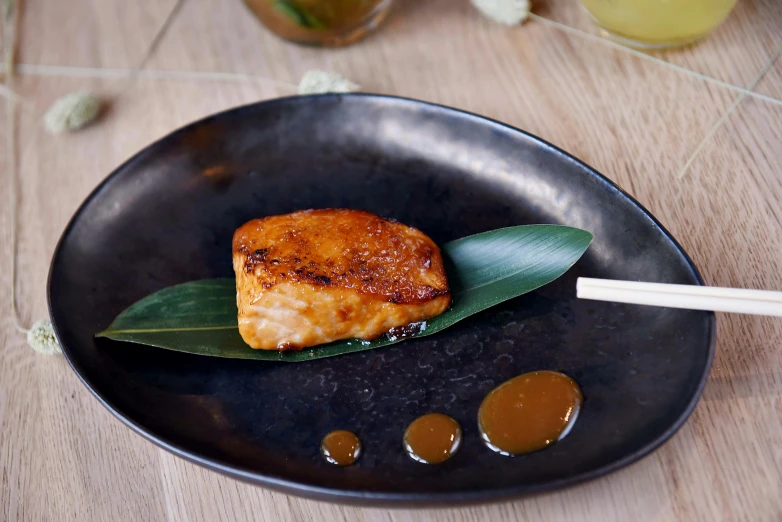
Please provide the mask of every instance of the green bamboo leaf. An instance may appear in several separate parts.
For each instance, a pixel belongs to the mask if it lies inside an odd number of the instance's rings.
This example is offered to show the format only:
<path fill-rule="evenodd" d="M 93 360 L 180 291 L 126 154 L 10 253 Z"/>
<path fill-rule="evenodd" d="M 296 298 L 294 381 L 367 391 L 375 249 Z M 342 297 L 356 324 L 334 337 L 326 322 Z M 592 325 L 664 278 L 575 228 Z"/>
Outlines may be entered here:
<path fill-rule="evenodd" d="M 591 243 L 592 235 L 584 230 L 556 225 L 529 225 L 505 228 L 479 234 L 446 243 L 442 249 L 453 297 L 453 304 L 449 310 L 427 322 L 425 328 L 412 337 L 420 337 L 435 334 L 463 319 L 512 298 L 530 292 L 560 277 L 581 257 Z M 297 362 L 374 349 L 405 340 L 386 336 L 371 342 L 356 340 L 340 341 L 300 351 L 278 352 L 252 349 L 244 343 L 238 331 L 235 281 L 231 279 L 212 279 L 186 283 L 166 288 L 140 300 L 121 313 L 106 330 L 95 336 L 149 345 L 194 354 L 232 358 Z"/>

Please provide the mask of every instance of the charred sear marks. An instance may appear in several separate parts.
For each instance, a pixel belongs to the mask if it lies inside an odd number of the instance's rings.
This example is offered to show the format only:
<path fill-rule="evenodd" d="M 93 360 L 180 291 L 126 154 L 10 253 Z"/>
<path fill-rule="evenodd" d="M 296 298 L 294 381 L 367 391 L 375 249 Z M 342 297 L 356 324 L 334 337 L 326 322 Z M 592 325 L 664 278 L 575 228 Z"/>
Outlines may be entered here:
<path fill-rule="evenodd" d="M 244 270 L 247 275 L 257 277 L 257 281 L 265 289 L 282 282 L 351 289 L 392 303 L 403 304 L 421 303 L 450 293 L 439 248 L 425 234 L 414 228 L 361 211 L 330 209 L 306 211 L 251 221 L 239 228 L 234 235 L 234 253 L 242 256 Z"/>
<path fill-rule="evenodd" d="M 252 251 L 244 245 L 239 250 L 245 259 L 244 266 L 245 272 L 250 273 L 255 272 L 255 267 L 265 262 L 268 256 L 269 248 L 262 248 Z"/>

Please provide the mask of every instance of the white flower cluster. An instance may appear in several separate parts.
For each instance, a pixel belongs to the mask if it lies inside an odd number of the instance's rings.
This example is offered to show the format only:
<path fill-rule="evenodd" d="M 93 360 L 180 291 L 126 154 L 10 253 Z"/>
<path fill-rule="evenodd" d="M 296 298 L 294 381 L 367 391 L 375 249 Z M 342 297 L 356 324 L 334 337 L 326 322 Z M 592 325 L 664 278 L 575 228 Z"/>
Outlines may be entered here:
<path fill-rule="evenodd" d="M 62 350 L 58 341 L 54 333 L 51 321 L 47 320 L 42 320 L 35 323 L 27 333 L 27 341 L 30 346 L 38 352 L 49 355 L 60 354 Z"/>
<path fill-rule="evenodd" d="M 510 26 L 518 25 L 526 19 L 530 12 L 530 0 L 471 0 L 472 4 L 484 15 L 495 22 Z"/>
<path fill-rule="evenodd" d="M 335 93 L 348 93 L 356 91 L 361 88 L 359 85 L 337 73 L 314 70 L 310 70 L 303 75 L 298 87 L 298 93 L 301 95 L 312 94 Z"/>
<path fill-rule="evenodd" d="M 50 108 L 44 116 L 44 124 L 48 132 L 52 134 L 59 134 L 67 130 L 76 130 L 90 123 L 97 117 L 100 110 L 100 103 L 97 97 L 89 92 L 82 91 L 68 94 L 57 100 Z"/>

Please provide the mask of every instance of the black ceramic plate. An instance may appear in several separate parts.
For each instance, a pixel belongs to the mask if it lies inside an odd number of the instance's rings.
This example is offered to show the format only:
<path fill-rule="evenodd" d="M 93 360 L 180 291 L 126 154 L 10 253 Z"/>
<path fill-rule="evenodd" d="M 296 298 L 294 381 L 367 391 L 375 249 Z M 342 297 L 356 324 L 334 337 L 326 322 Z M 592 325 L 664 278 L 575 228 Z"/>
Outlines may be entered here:
<path fill-rule="evenodd" d="M 699 285 L 699 275 L 682 249 L 650 214 L 599 173 L 540 139 L 481 117 L 415 101 L 371 95 L 329 95 L 281 99 L 240 108 L 199 121 L 153 144 L 118 169 L 87 199 L 66 229 L 53 257 L 49 283 L 49 306 L 57 335 L 75 372 L 102 403 L 131 428 L 174 454 L 231 476 L 290 493 L 337 501 L 376 503 L 426 503 L 486 500 L 563 487 L 619 469 L 657 448 L 679 428 L 693 408 L 704 385 L 714 350 L 714 315 L 709 313 L 575 300 L 575 280 L 581 276 Z M 583 259 L 565 276 L 542 289 L 470 318 L 439 334 L 377 350 L 296 364 L 230 360 L 195 356 L 92 337 L 129 304 L 163 287 L 200 278 L 232 277 L 231 240 L 234 229 L 251 218 L 316 207 L 361 208 L 420 228 L 439 243 L 495 228 L 528 223 L 556 223 L 588 229 L 596 238 Z M 475 419 L 480 402 L 493 387 L 517 374 L 540 369 L 561 370 L 580 383 L 586 402 L 571 435 L 548 449 L 513 459 L 491 452 L 480 440 Z M 450 461 L 435 467 L 413 462 L 402 449 L 402 434 L 408 422 L 427 412 L 444 412 L 464 426 L 463 447 Z M 318 455 L 321 436 L 337 428 L 355 431 L 364 443 L 364 455 L 355 466 L 337 469 Z"/>

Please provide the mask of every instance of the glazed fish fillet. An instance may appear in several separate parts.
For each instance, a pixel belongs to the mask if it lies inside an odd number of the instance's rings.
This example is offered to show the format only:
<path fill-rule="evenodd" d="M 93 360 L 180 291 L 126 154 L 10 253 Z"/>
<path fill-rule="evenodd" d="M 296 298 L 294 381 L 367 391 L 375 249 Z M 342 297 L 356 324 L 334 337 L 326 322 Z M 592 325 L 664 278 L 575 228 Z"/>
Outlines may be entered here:
<path fill-rule="evenodd" d="M 417 229 L 361 211 L 340 209 L 302 211 L 250 221 L 236 230 L 233 239 L 233 265 L 236 275 L 239 331 L 245 342 L 253 348 L 271 350 L 297 349 L 349 338 L 372 340 L 393 329 L 434 317 L 449 308 L 451 297 L 440 251 L 430 238 Z"/>

